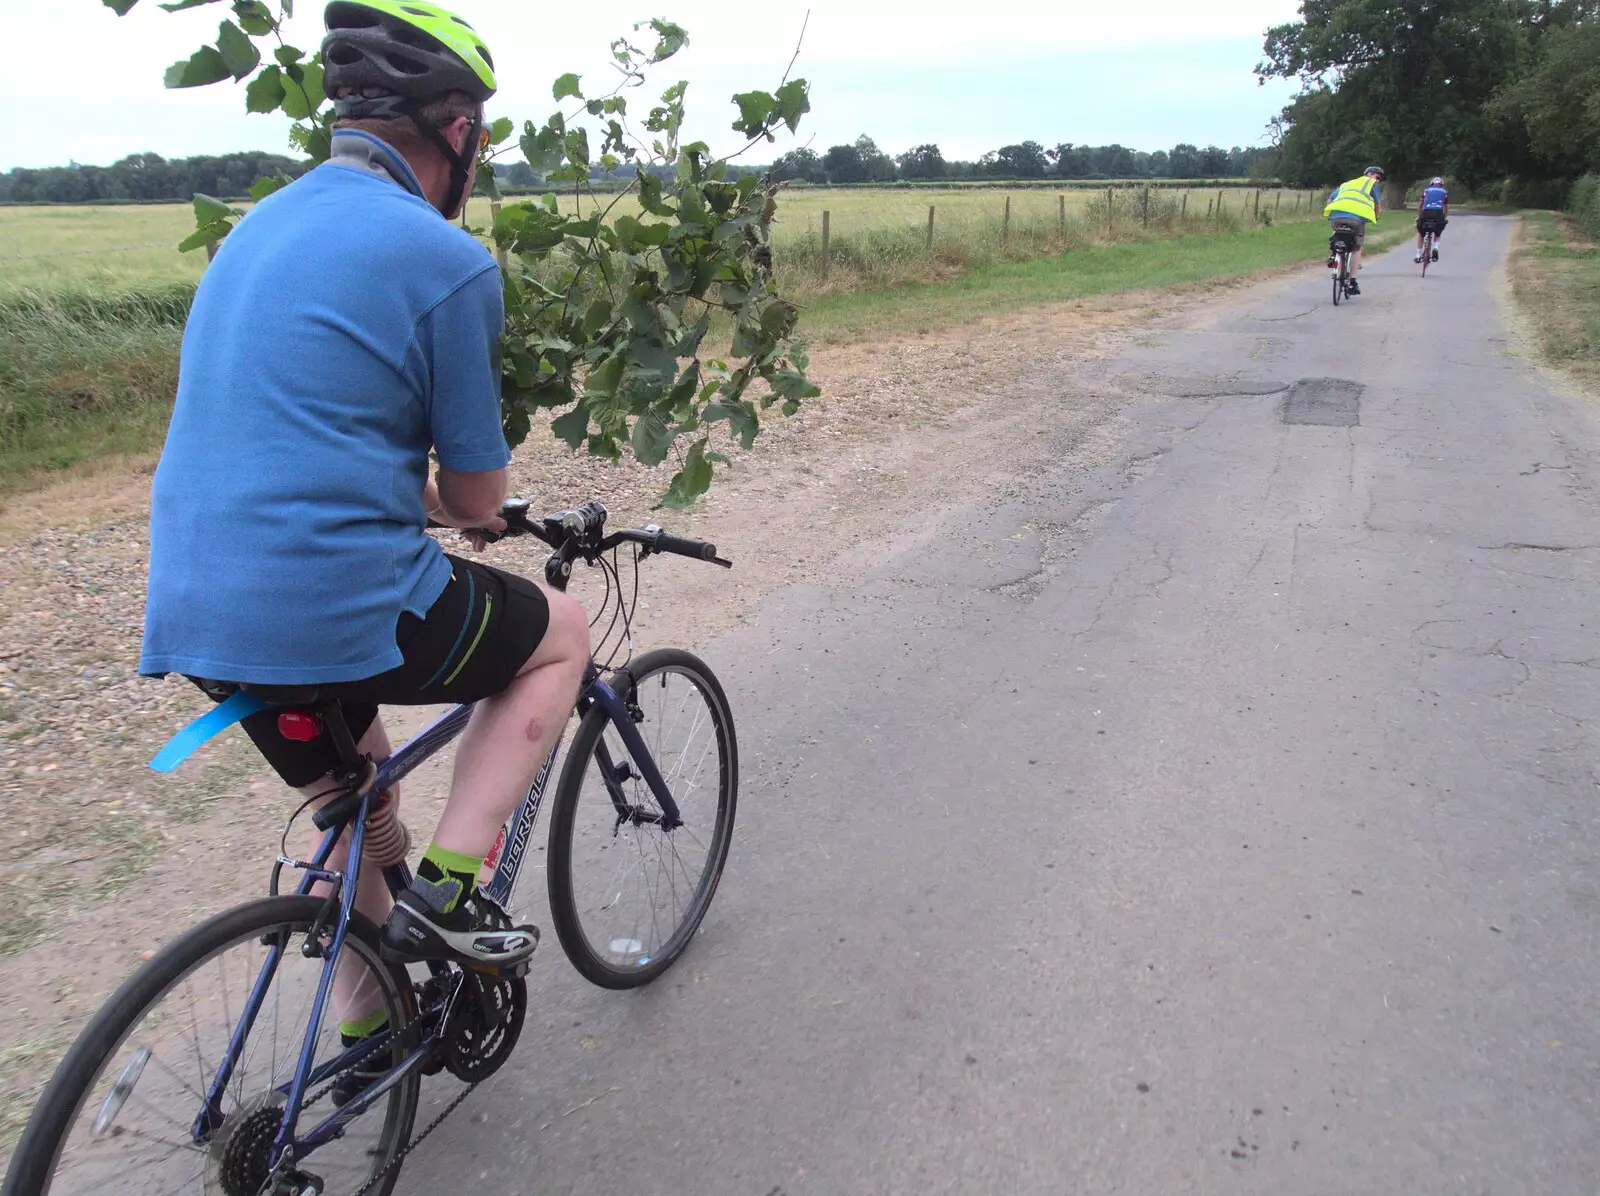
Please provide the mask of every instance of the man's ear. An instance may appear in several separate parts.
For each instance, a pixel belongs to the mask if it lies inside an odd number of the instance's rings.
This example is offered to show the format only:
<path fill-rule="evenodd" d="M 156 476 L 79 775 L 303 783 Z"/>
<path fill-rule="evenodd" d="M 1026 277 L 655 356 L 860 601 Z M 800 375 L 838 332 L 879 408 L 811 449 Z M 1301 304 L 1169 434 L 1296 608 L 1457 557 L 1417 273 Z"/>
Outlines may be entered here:
<path fill-rule="evenodd" d="M 458 154 L 467 154 L 476 147 L 468 147 L 467 142 L 471 132 L 472 121 L 469 117 L 461 116 L 452 120 L 445 128 L 444 133 L 445 138 L 454 148 Z"/>

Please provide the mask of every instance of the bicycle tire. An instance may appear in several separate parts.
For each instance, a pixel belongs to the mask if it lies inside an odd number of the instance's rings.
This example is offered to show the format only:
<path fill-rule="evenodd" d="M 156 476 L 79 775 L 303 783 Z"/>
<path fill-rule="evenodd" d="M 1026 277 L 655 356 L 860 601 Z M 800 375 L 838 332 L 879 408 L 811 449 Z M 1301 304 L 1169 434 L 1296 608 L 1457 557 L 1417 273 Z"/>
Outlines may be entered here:
<path fill-rule="evenodd" d="M 604 710 L 596 705 L 585 714 L 568 755 L 555 793 L 549 836 L 547 884 L 552 921 L 564 951 L 575 968 L 592 983 L 608 989 L 629 989 L 649 983 L 669 969 L 692 939 L 714 897 L 729 850 L 737 800 L 737 743 L 730 709 L 721 684 L 703 661 L 680 649 L 656 649 L 642 655 L 608 681 L 624 701 L 650 679 L 669 671 L 687 676 L 706 700 L 716 735 L 719 774 L 716 818 L 705 868 L 689 906 L 665 942 L 650 952 L 646 961 L 619 968 L 595 951 L 586 934 L 573 881 L 573 845 L 579 805 L 591 761 L 610 721 Z"/>
<path fill-rule="evenodd" d="M 1433 240 L 1431 232 L 1424 236 L 1422 255 L 1422 278 L 1426 276 L 1431 257 Z"/>
<path fill-rule="evenodd" d="M 1344 293 L 1347 262 L 1347 255 L 1342 249 L 1338 255 L 1338 268 L 1335 274 L 1333 284 L 1333 303 L 1336 307 L 1341 303 Z"/>
<path fill-rule="evenodd" d="M 50 1190 L 64 1146 L 98 1080 L 127 1037 L 143 1022 L 143 1015 L 192 974 L 230 948 L 279 930 L 302 935 L 319 917 L 326 903 L 321 897 L 284 895 L 256 900 L 218 914 L 170 942 L 127 979 L 84 1027 L 45 1087 L 14 1149 L 0 1196 L 38 1196 Z M 353 914 L 344 949 L 353 945 L 379 980 L 393 1028 L 400 1030 L 415 1014 L 412 986 L 403 970 L 380 961 L 377 931 L 369 920 Z M 394 1088 L 382 1137 L 384 1150 L 372 1167 L 375 1175 L 407 1144 L 415 1115 L 421 1076 L 416 1072 Z M 372 1187 L 366 1196 L 388 1196 L 399 1174 L 397 1167 Z"/>

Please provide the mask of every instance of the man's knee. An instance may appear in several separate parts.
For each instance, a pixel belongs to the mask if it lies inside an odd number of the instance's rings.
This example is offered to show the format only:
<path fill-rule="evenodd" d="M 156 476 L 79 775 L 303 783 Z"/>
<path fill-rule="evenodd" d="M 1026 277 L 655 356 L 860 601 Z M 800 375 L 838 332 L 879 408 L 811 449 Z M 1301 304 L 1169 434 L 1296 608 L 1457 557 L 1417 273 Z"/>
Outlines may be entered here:
<path fill-rule="evenodd" d="M 587 659 L 590 651 L 589 622 L 582 608 L 574 598 L 562 592 L 545 590 L 550 614 L 545 639 L 553 653 L 564 658 Z"/>

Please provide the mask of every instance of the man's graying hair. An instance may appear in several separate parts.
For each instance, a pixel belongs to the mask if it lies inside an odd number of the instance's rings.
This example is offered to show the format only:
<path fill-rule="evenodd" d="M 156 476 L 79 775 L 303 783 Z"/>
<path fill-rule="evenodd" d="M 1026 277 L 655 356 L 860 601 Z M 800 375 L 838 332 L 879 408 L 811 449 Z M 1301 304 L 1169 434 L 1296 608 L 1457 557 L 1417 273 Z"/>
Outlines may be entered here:
<path fill-rule="evenodd" d="M 333 126 L 335 130 L 357 130 L 381 139 L 405 155 L 437 149 L 434 143 L 424 136 L 409 117 L 338 119 Z M 418 115 L 423 122 L 442 128 L 458 118 L 482 116 L 482 106 L 464 92 L 452 91 L 423 105 Z M 468 146 L 466 153 L 476 153 L 476 146 Z"/>

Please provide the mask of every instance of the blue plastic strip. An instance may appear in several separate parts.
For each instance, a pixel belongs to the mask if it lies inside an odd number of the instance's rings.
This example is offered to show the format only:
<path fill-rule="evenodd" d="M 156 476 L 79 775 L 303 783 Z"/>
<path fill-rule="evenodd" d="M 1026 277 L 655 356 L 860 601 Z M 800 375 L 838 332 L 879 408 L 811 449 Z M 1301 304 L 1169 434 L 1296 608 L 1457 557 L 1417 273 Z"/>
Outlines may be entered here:
<path fill-rule="evenodd" d="M 158 772 L 167 773 L 173 771 L 205 743 L 230 726 L 265 708 L 267 704 L 254 695 L 240 690 L 205 714 L 193 721 L 171 738 L 149 762 L 149 767 Z"/>

